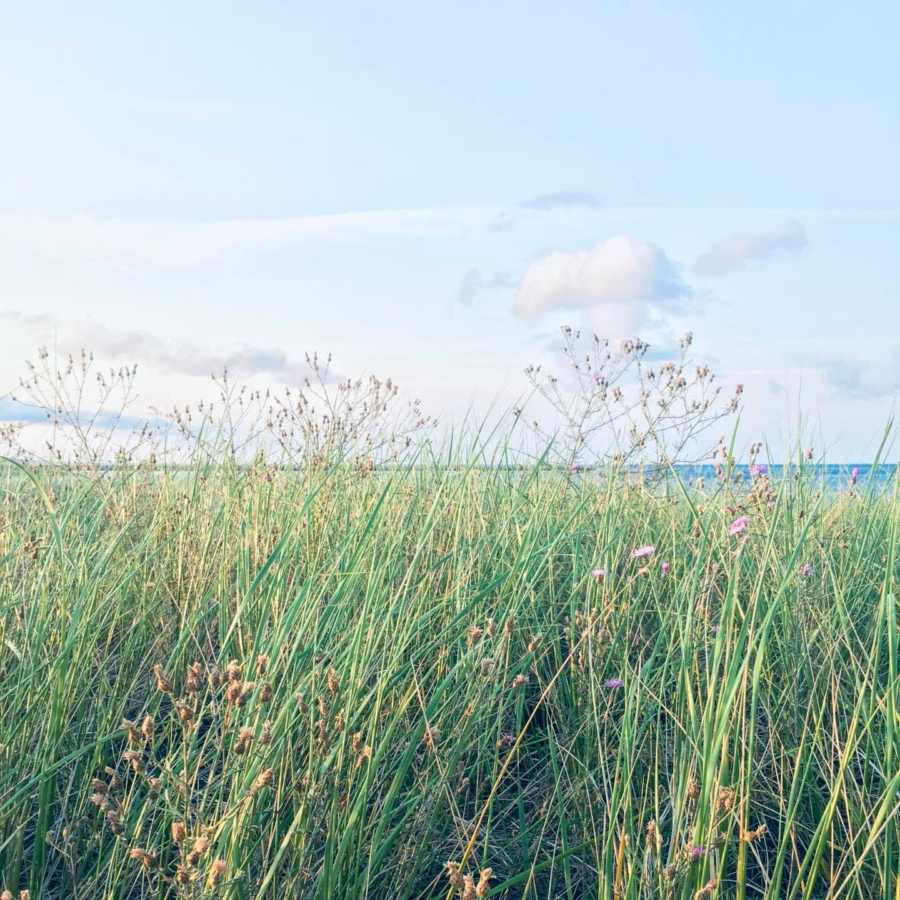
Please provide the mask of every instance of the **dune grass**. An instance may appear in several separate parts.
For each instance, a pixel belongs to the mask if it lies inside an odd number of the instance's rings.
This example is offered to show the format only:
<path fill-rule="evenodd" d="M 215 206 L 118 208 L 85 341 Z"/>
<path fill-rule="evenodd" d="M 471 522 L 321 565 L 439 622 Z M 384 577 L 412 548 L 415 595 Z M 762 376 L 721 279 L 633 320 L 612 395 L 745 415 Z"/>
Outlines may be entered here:
<path fill-rule="evenodd" d="M 301 473 L 230 467 L 110 472 L 95 480 L 49 469 L 4 469 L 0 502 L 0 889 L 42 898 L 229 897 L 405 898 L 898 897 L 900 773 L 896 576 L 900 501 L 895 493 L 822 496 L 803 478 L 758 490 L 659 493 L 541 470 L 507 471 L 422 464 L 364 476 L 340 470 Z M 747 529 L 732 536 L 728 526 L 743 514 Z M 653 545 L 652 555 L 630 558 L 640 545 Z"/>

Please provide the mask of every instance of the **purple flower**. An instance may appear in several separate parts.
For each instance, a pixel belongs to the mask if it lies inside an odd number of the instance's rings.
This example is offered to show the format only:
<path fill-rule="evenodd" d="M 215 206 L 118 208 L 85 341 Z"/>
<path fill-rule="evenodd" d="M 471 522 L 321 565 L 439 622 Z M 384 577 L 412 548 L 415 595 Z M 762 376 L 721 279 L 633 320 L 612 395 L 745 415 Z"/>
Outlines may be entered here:
<path fill-rule="evenodd" d="M 750 472 L 751 476 L 756 477 L 762 477 L 768 475 L 768 469 L 767 465 L 763 464 L 755 464 L 750 467 Z"/>
<path fill-rule="evenodd" d="M 663 561 L 661 565 L 661 571 L 662 575 L 668 575 L 670 571 L 670 565 L 667 561 Z"/>
<path fill-rule="evenodd" d="M 592 576 L 595 580 L 599 582 L 604 580 L 606 576 L 606 572 L 605 568 L 596 568 L 592 570 Z"/>
<path fill-rule="evenodd" d="M 633 550 L 631 554 L 631 558 L 643 558 L 652 555 L 655 551 L 655 547 L 651 545 L 644 545 Z"/>
<path fill-rule="evenodd" d="M 691 860 L 697 860 L 701 858 L 706 852 L 706 847 L 703 845 L 694 845 L 689 848 L 688 854 Z"/>
<path fill-rule="evenodd" d="M 804 563 L 804 564 L 800 566 L 799 572 L 802 577 L 807 577 L 813 574 L 813 569 L 812 565 L 808 563 Z"/>
<path fill-rule="evenodd" d="M 615 689 L 619 689 L 624 687 L 624 681 L 619 678 L 611 678 L 604 682 L 604 687 L 611 690 Z"/>
<path fill-rule="evenodd" d="M 859 469 L 856 467 L 852 467 L 850 474 L 850 484 L 854 486 L 857 482 L 859 474 Z"/>
<path fill-rule="evenodd" d="M 732 522 L 729 528 L 729 534 L 732 536 L 739 534 L 745 530 L 749 522 L 748 516 L 740 516 Z"/>

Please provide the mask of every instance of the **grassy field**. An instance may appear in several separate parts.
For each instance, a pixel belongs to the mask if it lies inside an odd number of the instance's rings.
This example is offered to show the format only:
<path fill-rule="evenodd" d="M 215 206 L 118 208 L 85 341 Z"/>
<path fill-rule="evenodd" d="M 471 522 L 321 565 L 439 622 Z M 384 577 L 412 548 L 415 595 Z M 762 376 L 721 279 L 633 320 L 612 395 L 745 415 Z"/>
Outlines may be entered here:
<path fill-rule="evenodd" d="M 896 493 L 821 495 L 805 479 L 663 496 L 618 482 L 580 481 L 537 469 L 513 472 L 423 465 L 365 475 L 340 470 L 290 474 L 258 467 L 105 473 L 98 479 L 46 469 L 2 469 L 0 504 L 0 890 L 32 898 L 255 897 L 381 898 L 900 897 L 897 549 L 900 500 Z"/>

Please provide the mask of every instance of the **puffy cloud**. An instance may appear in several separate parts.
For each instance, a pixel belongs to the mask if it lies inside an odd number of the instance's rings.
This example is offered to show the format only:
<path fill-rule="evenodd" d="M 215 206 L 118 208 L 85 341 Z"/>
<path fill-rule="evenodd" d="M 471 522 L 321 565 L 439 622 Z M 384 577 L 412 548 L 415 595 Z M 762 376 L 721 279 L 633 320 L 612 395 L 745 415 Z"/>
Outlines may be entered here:
<path fill-rule="evenodd" d="M 537 260 L 529 266 L 519 286 L 516 301 L 516 312 L 525 317 L 534 317 L 546 311 L 563 308 L 583 308 L 589 310 L 595 330 L 608 336 L 619 336 L 632 333 L 648 313 L 689 294 L 675 267 L 661 248 L 651 243 L 624 236 L 616 236 L 589 250 L 572 252 L 553 252 Z"/>
<path fill-rule="evenodd" d="M 808 245 L 805 229 L 799 223 L 793 222 L 774 230 L 754 235 L 740 236 L 719 242 L 697 259 L 693 267 L 696 274 L 715 277 L 725 275 L 738 270 L 754 262 L 762 262 L 778 254 L 797 254 L 802 252 Z"/>

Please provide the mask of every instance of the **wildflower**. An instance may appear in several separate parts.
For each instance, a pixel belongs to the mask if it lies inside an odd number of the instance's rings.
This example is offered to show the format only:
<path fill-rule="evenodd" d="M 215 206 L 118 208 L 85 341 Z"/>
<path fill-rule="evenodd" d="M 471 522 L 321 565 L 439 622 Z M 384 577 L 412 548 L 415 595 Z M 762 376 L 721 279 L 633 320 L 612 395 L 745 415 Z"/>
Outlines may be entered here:
<path fill-rule="evenodd" d="M 669 562 L 665 561 L 661 563 L 661 575 L 668 575 L 670 571 L 671 567 Z"/>
<path fill-rule="evenodd" d="M 813 448 L 809 447 L 811 448 L 807 448 L 806 452 L 805 457 L 807 461 L 811 461 L 813 458 Z"/>
<path fill-rule="evenodd" d="M 601 582 L 605 579 L 607 573 L 605 568 L 595 568 L 592 572 L 592 576 L 596 581 Z"/>
<path fill-rule="evenodd" d="M 686 849 L 686 855 L 690 861 L 694 861 L 698 860 L 704 856 L 706 852 L 706 847 L 703 845 L 689 845 Z"/>
<path fill-rule="evenodd" d="M 604 682 L 604 687 L 611 690 L 615 690 L 624 687 L 624 681 L 620 678 L 610 678 Z"/>
<path fill-rule="evenodd" d="M 513 687 L 520 687 L 526 684 L 527 680 L 528 680 L 526 675 L 519 673 L 521 674 L 516 675 L 513 681 Z"/>
<path fill-rule="evenodd" d="M 859 469 L 856 467 L 852 467 L 850 474 L 850 484 L 854 486 L 857 482 L 859 474 Z"/>
<path fill-rule="evenodd" d="M 650 556 L 655 552 L 655 547 L 652 545 L 644 545 L 633 550 L 630 557 L 634 559 Z"/>
<path fill-rule="evenodd" d="M 756 477 L 765 477 L 768 473 L 768 469 L 767 465 L 763 464 L 755 464 L 750 466 L 750 472 L 751 476 Z"/>
<path fill-rule="evenodd" d="M 729 528 L 729 534 L 732 536 L 736 535 L 744 531 L 749 523 L 748 517 L 744 516 L 740 516 L 732 522 Z"/>
<path fill-rule="evenodd" d="M 813 574 L 813 566 L 809 563 L 804 563 L 799 570 L 800 575 L 804 577 L 808 577 Z"/>

